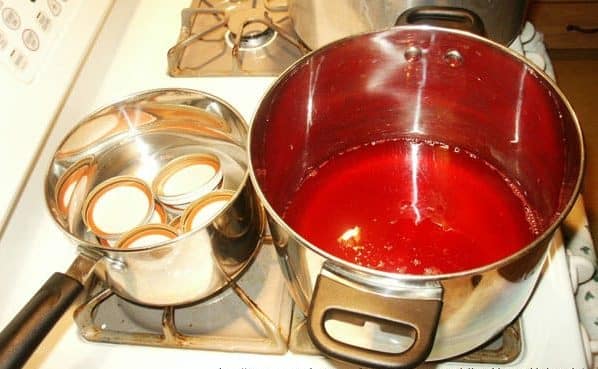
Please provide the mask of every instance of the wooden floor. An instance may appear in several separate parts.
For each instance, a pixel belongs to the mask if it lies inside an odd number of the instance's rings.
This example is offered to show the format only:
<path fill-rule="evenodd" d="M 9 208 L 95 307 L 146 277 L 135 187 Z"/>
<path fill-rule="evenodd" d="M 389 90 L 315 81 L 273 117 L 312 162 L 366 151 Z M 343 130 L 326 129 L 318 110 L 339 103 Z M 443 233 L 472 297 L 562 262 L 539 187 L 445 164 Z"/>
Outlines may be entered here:
<path fill-rule="evenodd" d="M 557 77 L 557 82 L 571 103 L 577 114 L 583 129 L 585 138 L 587 157 L 586 173 L 583 190 L 584 201 L 590 222 L 590 226 L 595 242 L 598 242 L 598 55 L 584 55 L 572 53 L 563 54 L 555 51 L 550 53 Z"/>

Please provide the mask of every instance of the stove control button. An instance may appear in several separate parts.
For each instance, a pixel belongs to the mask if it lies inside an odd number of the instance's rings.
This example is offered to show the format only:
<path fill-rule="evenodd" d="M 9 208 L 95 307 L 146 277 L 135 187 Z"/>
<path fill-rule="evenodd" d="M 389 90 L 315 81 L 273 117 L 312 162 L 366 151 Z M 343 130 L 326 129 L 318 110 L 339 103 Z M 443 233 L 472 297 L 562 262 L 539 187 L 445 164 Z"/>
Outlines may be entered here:
<path fill-rule="evenodd" d="M 36 16 L 36 20 L 38 24 L 42 31 L 47 32 L 49 29 L 52 22 L 51 19 L 47 13 L 40 11 Z"/>
<path fill-rule="evenodd" d="M 48 7 L 53 15 L 56 16 L 57 16 L 61 13 L 62 9 L 62 7 L 58 1 L 56 0 L 47 0 Z"/>
<path fill-rule="evenodd" d="M 0 31 L 0 51 L 4 50 L 6 47 L 8 43 L 8 41 L 6 37 L 2 31 Z"/>
<path fill-rule="evenodd" d="M 25 70 L 28 64 L 26 56 L 20 51 L 16 49 L 14 49 L 9 53 L 10 60 L 15 68 L 18 70 Z"/>
<path fill-rule="evenodd" d="M 25 45 L 28 49 L 32 51 L 36 51 L 39 49 L 40 43 L 38 35 L 33 30 L 29 29 L 25 29 L 22 34 L 22 38 Z"/>
<path fill-rule="evenodd" d="M 4 8 L 2 11 L 2 18 L 7 27 L 11 29 L 15 30 L 19 28 L 21 24 L 21 20 L 19 15 L 14 9 L 10 8 Z"/>

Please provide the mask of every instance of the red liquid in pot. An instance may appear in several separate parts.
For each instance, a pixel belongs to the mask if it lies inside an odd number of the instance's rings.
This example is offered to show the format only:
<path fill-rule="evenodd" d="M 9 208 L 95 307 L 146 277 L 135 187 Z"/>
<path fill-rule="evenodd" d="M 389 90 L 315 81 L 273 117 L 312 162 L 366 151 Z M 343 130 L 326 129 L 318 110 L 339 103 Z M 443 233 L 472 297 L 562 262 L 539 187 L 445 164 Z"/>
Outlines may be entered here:
<path fill-rule="evenodd" d="M 360 265 L 385 271 L 415 274 L 431 274 L 455 272 L 486 265 L 512 254 L 533 240 L 537 234 L 535 217 L 520 191 L 513 182 L 485 161 L 468 152 L 440 144 L 406 140 L 393 140 L 364 145 L 336 155 L 308 174 L 286 208 L 283 217 L 290 226 L 311 243 L 333 255 Z"/>

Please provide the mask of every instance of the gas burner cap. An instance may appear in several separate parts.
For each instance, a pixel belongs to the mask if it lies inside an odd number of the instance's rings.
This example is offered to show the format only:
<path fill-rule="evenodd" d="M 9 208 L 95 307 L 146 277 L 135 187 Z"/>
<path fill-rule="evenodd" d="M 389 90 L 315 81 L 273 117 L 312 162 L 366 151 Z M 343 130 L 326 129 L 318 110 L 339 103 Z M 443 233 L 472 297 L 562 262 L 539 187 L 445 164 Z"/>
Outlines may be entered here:
<path fill-rule="evenodd" d="M 153 212 L 155 203 L 149 186 L 143 181 L 134 177 L 121 176 L 112 178 L 101 183 L 92 190 L 86 199 L 82 209 L 82 218 L 89 230 L 99 237 L 106 239 L 114 239 L 134 228 L 145 223 L 150 219 Z"/>
<path fill-rule="evenodd" d="M 244 51 L 246 50 L 259 49 L 264 47 L 274 40 L 277 35 L 276 30 L 268 29 L 263 33 L 254 37 L 242 37 L 239 43 L 239 50 Z M 225 40 L 228 46 L 232 48 L 235 44 L 235 35 L 231 31 L 227 31 L 225 35 Z"/>
<path fill-rule="evenodd" d="M 260 35 L 267 31 L 269 28 L 266 24 L 267 20 L 264 14 L 264 9 L 249 8 L 251 9 L 239 9 L 229 13 L 228 26 L 229 29 L 235 36 L 241 32 L 243 37 L 252 38 Z"/>
<path fill-rule="evenodd" d="M 130 249 L 147 247 L 156 245 L 168 241 L 177 237 L 178 235 L 176 229 L 168 225 L 158 224 L 148 224 L 135 228 L 123 236 L 115 246 L 115 248 L 122 249 Z"/>
<path fill-rule="evenodd" d="M 249 9 L 237 10 L 230 13 L 228 23 L 228 30 L 225 35 L 225 39 L 230 48 L 236 44 L 237 35 L 241 35 L 240 40 L 238 45 L 240 50 L 245 50 L 261 48 L 269 44 L 276 37 L 277 33 L 267 25 L 269 21 L 266 17 L 263 9 Z"/>

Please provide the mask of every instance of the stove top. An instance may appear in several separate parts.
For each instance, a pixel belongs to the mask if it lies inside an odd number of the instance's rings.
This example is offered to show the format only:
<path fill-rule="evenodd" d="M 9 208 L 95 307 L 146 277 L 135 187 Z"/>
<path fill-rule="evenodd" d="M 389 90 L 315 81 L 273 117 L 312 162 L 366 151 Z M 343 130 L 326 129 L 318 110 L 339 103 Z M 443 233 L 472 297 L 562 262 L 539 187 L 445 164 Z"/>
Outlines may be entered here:
<path fill-rule="evenodd" d="M 285 282 L 278 266 L 276 252 L 269 236 L 263 240 L 259 254 L 251 267 L 240 279 L 223 292 L 205 301 L 182 307 L 153 308 L 132 303 L 117 296 L 99 280 L 91 281 L 85 300 L 75 309 L 74 318 L 82 337 L 89 341 L 121 344 L 230 352 L 241 352 L 280 355 L 290 352 L 303 355 L 320 355 L 308 336 L 305 316 L 293 307 L 292 301 L 286 290 Z M 477 350 L 452 360 L 456 362 L 467 363 L 509 364 L 518 359 L 523 349 L 521 323 L 517 319 L 492 341 L 485 344 Z"/>
<path fill-rule="evenodd" d="M 201 78 L 171 78 L 176 73 L 167 74 L 167 56 L 173 45 L 180 44 L 186 37 L 176 39 L 181 27 L 180 9 L 189 7 L 189 0 L 172 0 L 167 2 L 156 0 L 120 1 L 116 0 L 104 26 L 55 122 L 0 240 L 0 295 L 4 297 L 0 310 L 0 326 L 4 326 L 53 271 L 66 269 L 76 253 L 75 248 L 53 223 L 43 204 L 43 181 L 53 150 L 75 122 L 97 108 L 142 90 L 166 87 L 194 88 L 219 96 L 238 109 L 248 123 L 265 90 L 275 80 L 264 72 L 255 72 L 262 77 L 238 78 L 249 73 L 240 68 L 230 77 L 223 77 L 223 72 L 213 72 L 213 78 L 200 74 Z M 78 306 L 93 298 L 107 302 L 119 315 L 88 308 L 75 308 L 62 319 L 29 362 L 26 368 L 130 368 L 131 363 L 149 369 L 170 367 L 183 368 L 308 368 L 319 369 L 345 366 L 329 360 L 318 354 L 300 349 L 310 346 L 305 341 L 300 346 L 291 337 L 301 335 L 297 320 L 293 321 L 283 295 L 269 301 L 278 306 L 264 307 L 260 305 L 261 289 L 245 285 L 242 278 L 237 285 L 244 291 L 228 290 L 205 308 L 197 307 L 182 311 L 175 309 L 147 309 L 120 300 L 96 286 Z M 557 234 L 540 283 L 518 320 L 521 349 L 511 361 L 500 364 L 454 361 L 426 364 L 427 367 L 445 368 L 536 367 L 587 367 L 573 294 L 564 244 Z M 226 300 L 234 302 L 236 317 L 250 337 L 274 343 L 275 349 L 268 356 L 248 348 L 237 348 L 229 338 L 237 335 L 234 330 L 229 330 L 218 303 Z M 129 333 L 153 334 L 154 343 L 142 344 L 134 340 L 119 345 L 106 342 L 118 342 L 117 338 L 96 339 L 96 334 L 126 326 Z M 250 300 L 256 303 L 285 341 L 284 353 L 280 353 L 279 336 L 273 339 L 266 336 L 263 322 L 235 309 L 251 305 Z M 197 334 L 208 332 L 207 346 L 184 350 Z M 190 60 L 177 66 L 183 71 L 199 72 L 196 66 L 203 62 Z M 263 261 L 275 268 L 278 264 L 261 251 L 256 265 Z M 227 43 L 227 50 L 231 50 L 228 66 L 233 66 L 232 47 Z M 182 54 L 193 55 L 188 47 L 179 47 Z M 156 347 L 160 340 L 167 340 L 166 348 Z M 521 49 L 529 47 L 532 41 L 521 42 Z M 250 269 L 244 277 L 251 277 L 251 273 L 265 273 Z M 266 281 L 278 287 L 276 277 Z M 92 328 L 79 328 L 91 321 Z M 274 23 L 285 19 L 271 16 Z M 260 33 L 261 26 L 249 31 Z M 130 322 L 131 311 L 137 321 Z M 225 31 L 214 38 L 224 38 Z M 244 293 L 250 299 L 243 300 Z"/>

